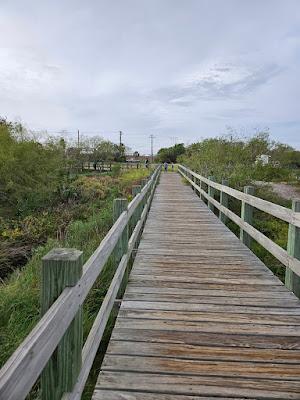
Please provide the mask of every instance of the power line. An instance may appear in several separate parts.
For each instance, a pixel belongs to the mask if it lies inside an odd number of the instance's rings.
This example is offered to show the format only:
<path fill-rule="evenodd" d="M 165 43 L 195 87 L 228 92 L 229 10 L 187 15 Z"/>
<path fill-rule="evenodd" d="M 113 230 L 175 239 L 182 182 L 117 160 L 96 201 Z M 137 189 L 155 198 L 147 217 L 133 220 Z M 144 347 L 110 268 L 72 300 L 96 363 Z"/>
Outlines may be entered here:
<path fill-rule="evenodd" d="M 151 141 L 151 156 L 152 164 L 154 159 L 153 156 L 153 141 L 155 137 L 152 133 L 149 137 L 150 137 Z"/>
<path fill-rule="evenodd" d="M 177 145 L 178 137 L 169 137 L 170 140 L 173 141 L 175 147 L 176 143 Z"/>

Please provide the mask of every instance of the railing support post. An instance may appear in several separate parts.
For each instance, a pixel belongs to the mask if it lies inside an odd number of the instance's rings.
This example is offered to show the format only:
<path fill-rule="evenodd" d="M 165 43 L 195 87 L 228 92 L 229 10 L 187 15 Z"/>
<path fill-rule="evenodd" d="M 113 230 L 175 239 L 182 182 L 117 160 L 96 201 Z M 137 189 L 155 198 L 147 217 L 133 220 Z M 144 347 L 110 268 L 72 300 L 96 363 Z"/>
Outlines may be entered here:
<path fill-rule="evenodd" d="M 252 206 L 248 204 L 243 201 L 242 203 L 241 212 L 241 219 L 249 224 L 252 225 L 253 221 L 253 206 Z M 250 249 L 251 245 L 252 240 L 250 235 L 241 228 L 240 231 L 240 240 Z M 255 190 L 253 186 L 245 186 L 244 189 L 244 193 L 251 195 L 254 195 Z"/>
<path fill-rule="evenodd" d="M 214 198 L 215 193 L 215 189 L 212 186 L 208 185 L 208 195 L 213 198 Z M 214 211 L 214 206 L 213 204 L 209 202 L 209 199 L 208 201 L 208 208 L 212 211 Z M 214 182 L 215 180 L 213 176 L 209 176 L 208 179 Z"/>
<path fill-rule="evenodd" d="M 129 228 L 127 223 L 125 228 L 123 232 L 115 249 L 115 264 L 119 263 L 124 254 L 126 254 L 128 250 Z M 113 218 L 114 224 L 122 213 L 128 209 L 128 203 L 127 199 L 123 198 L 118 198 L 113 200 Z M 119 295 L 123 293 L 126 287 L 128 280 L 128 269 L 127 267 L 125 271 L 121 289 Z"/>
<path fill-rule="evenodd" d="M 128 203 L 127 199 L 123 198 L 118 198 L 113 200 L 113 222 L 115 223 L 120 216 L 125 210 L 126 212 L 128 207 Z M 118 250 L 116 253 L 116 257 L 117 257 L 119 261 L 126 252 L 127 252 L 128 246 L 128 224 L 127 224 L 121 237 L 119 243 Z"/>
<path fill-rule="evenodd" d="M 199 184 L 198 184 L 201 190 L 202 189 L 203 190 L 202 180 L 200 178 L 199 180 Z M 202 192 L 199 192 L 199 196 L 202 201 L 204 201 L 205 197 L 200 193 Z"/>
<path fill-rule="evenodd" d="M 228 201 L 229 197 L 228 194 L 222 191 L 221 190 L 220 197 L 220 204 L 225 207 L 228 208 Z M 227 218 L 225 214 L 221 212 L 220 211 L 219 216 L 220 220 L 225 224 L 227 222 Z M 222 181 L 222 185 L 226 186 L 230 185 L 229 184 L 228 180 L 224 179 Z"/>
<path fill-rule="evenodd" d="M 143 187 L 147 184 L 148 180 L 149 179 L 142 179 L 141 184 L 142 188 Z"/>
<path fill-rule="evenodd" d="M 141 186 L 139 185 L 135 185 L 133 186 L 132 187 L 132 196 L 135 197 L 141 190 Z"/>
<path fill-rule="evenodd" d="M 193 174 L 191 174 L 191 179 L 195 184 L 196 182 L 196 180 Z M 192 184 L 192 189 L 195 193 L 196 190 L 194 186 Z"/>
<path fill-rule="evenodd" d="M 300 259 L 300 228 L 293 225 L 289 223 L 288 238 L 287 251 L 289 255 L 295 258 Z M 300 277 L 287 267 L 286 266 L 285 279 L 285 284 L 287 288 L 294 292 L 295 295 L 300 298 Z M 292 205 L 292 210 L 295 212 L 300 212 L 300 200 L 293 200 Z"/>
<path fill-rule="evenodd" d="M 46 366 L 42 373 L 41 378 L 42 400 L 60 400 L 64 392 L 71 392 L 80 372 L 82 361 L 82 343 L 83 339 L 82 314 L 82 308 L 80 307 L 77 313 Z M 81 278 L 83 261 L 82 252 L 75 249 L 56 248 L 52 250 L 42 259 L 41 300 L 41 314 L 44 315 L 66 287 L 75 286 L 79 279 Z"/>

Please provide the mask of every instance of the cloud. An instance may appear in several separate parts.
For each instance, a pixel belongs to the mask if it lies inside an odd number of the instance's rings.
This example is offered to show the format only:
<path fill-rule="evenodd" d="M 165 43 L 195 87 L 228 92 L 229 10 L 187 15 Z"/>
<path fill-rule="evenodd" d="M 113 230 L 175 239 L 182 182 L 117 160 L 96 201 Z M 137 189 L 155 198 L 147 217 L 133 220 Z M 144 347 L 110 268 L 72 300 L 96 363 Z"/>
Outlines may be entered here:
<path fill-rule="evenodd" d="M 65 2 L 29 0 L 25 8 L 20 0 L 4 1 L 0 3 L 0 114 L 12 119 L 18 117 L 33 129 L 66 130 L 75 135 L 78 128 L 87 132 L 101 132 L 113 140 L 119 130 L 125 131 L 124 138 L 129 146 L 149 151 L 149 134 L 156 134 L 155 147 L 171 145 L 169 137 L 180 136 L 182 141 L 193 142 L 198 138 L 222 133 L 227 125 L 244 127 L 250 131 L 252 126 L 270 126 L 274 138 L 282 138 L 283 131 L 290 143 L 298 144 L 299 126 L 289 121 L 298 121 L 300 89 L 299 75 L 300 61 L 300 2 L 296 0 L 251 1 L 229 0 L 225 2 L 218 0 L 157 0 L 147 1 L 141 0 L 91 1 L 87 4 L 78 0 Z"/>
<path fill-rule="evenodd" d="M 163 101 L 168 101 L 174 105 L 188 107 L 200 100 L 210 100 L 238 98 L 252 93 L 252 92 L 265 85 L 282 72 L 283 68 L 275 64 L 270 64 L 264 66 L 251 69 L 241 66 L 236 65 L 226 66 L 219 66 L 211 67 L 205 71 L 200 71 L 198 74 L 194 73 L 178 84 L 160 88 L 152 94 Z"/>

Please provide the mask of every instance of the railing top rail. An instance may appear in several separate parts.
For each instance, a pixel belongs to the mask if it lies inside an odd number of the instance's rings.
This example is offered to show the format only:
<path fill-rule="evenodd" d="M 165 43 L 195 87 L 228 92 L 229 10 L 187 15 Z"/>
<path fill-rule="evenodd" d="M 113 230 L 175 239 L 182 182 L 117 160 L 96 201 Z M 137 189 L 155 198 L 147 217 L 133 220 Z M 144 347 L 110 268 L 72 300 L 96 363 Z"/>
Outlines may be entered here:
<path fill-rule="evenodd" d="M 40 320 L 35 327 L 22 343 L 12 355 L 0 371 L 0 399 L 11 400 L 19 400 L 18 393 L 27 394 L 39 376 L 53 352 L 57 346 L 77 312 L 79 307 L 84 301 L 103 268 L 116 245 L 126 225 L 136 209 L 144 198 L 147 192 L 155 181 L 160 170 L 160 166 L 158 166 L 147 183 L 139 194 L 129 203 L 127 212 L 123 212 L 115 223 L 111 228 L 96 250 L 83 266 L 83 273 L 81 278 L 75 286 L 65 288 L 61 294 Z M 24 371 L 29 372 L 24 375 Z"/>
<path fill-rule="evenodd" d="M 300 213 L 297 213 L 292 210 L 287 208 L 251 195 L 245 193 L 221 184 L 215 182 L 196 173 L 190 169 L 182 165 L 179 165 L 179 168 L 181 168 L 203 182 L 219 191 L 223 192 L 260 210 L 280 219 L 295 226 L 300 227 Z"/>

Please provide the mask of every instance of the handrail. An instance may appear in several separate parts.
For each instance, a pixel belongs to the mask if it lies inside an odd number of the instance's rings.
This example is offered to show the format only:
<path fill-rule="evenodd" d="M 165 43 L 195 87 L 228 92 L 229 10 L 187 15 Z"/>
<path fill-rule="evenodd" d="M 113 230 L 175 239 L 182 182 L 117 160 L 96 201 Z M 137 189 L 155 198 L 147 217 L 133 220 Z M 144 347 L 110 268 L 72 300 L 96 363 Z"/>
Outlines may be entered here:
<path fill-rule="evenodd" d="M 179 165 L 179 169 L 181 169 L 187 172 L 196 178 L 214 188 L 219 191 L 223 192 L 260 210 L 280 219 L 293 225 L 300 228 L 300 215 L 292 210 L 254 196 L 241 192 L 237 190 L 212 181 L 211 180 L 200 175 L 182 165 Z"/>
<path fill-rule="evenodd" d="M 22 343 L 12 355 L 0 371 L 0 399 L 11 400 L 21 400 L 25 398 L 38 378 L 75 316 L 104 267 L 119 241 L 125 228 L 133 215 L 145 201 L 143 210 L 129 240 L 127 253 L 123 255 L 90 333 L 84 346 L 82 354 L 83 362 L 81 371 L 74 389 L 71 393 L 67 393 L 63 398 L 70 399 L 79 399 L 82 392 L 96 353 L 99 344 L 129 259 L 133 250 L 135 242 L 146 218 L 159 176 L 161 167 L 158 166 L 147 183 L 140 192 L 128 205 L 127 211 L 123 212 L 111 228 L 96 250 L 83 266 L 83 272 L 82 276 L 75 286 L 65 288 L 61 294 Z"/>
<path fill-rule="evenodd" d="M 201 182 L 203 182 L 209 186 L 232 197 L 242 201 L 242 202 L 276 217 L 287 222 L 292 226 L 299 228 L 300 226 L 300 213 L 275 204 L 231 188 L 225 185 L 219 184 L 198 174 L 182 165 L 179 165 L 178 170 L 181 175 L 203 196 L 215 207 L 235 223 L 275 257 L 286 267 L 292 271 L 298 276 L 300 276 L 300 261 L 255 228 L 249 223 L 237 215 L 219 202 L 213 197 L 208 194 L 201 186 Z M 194 181 L 191 177 L 197 178 L 200 182 L 200 186 Z"/>

